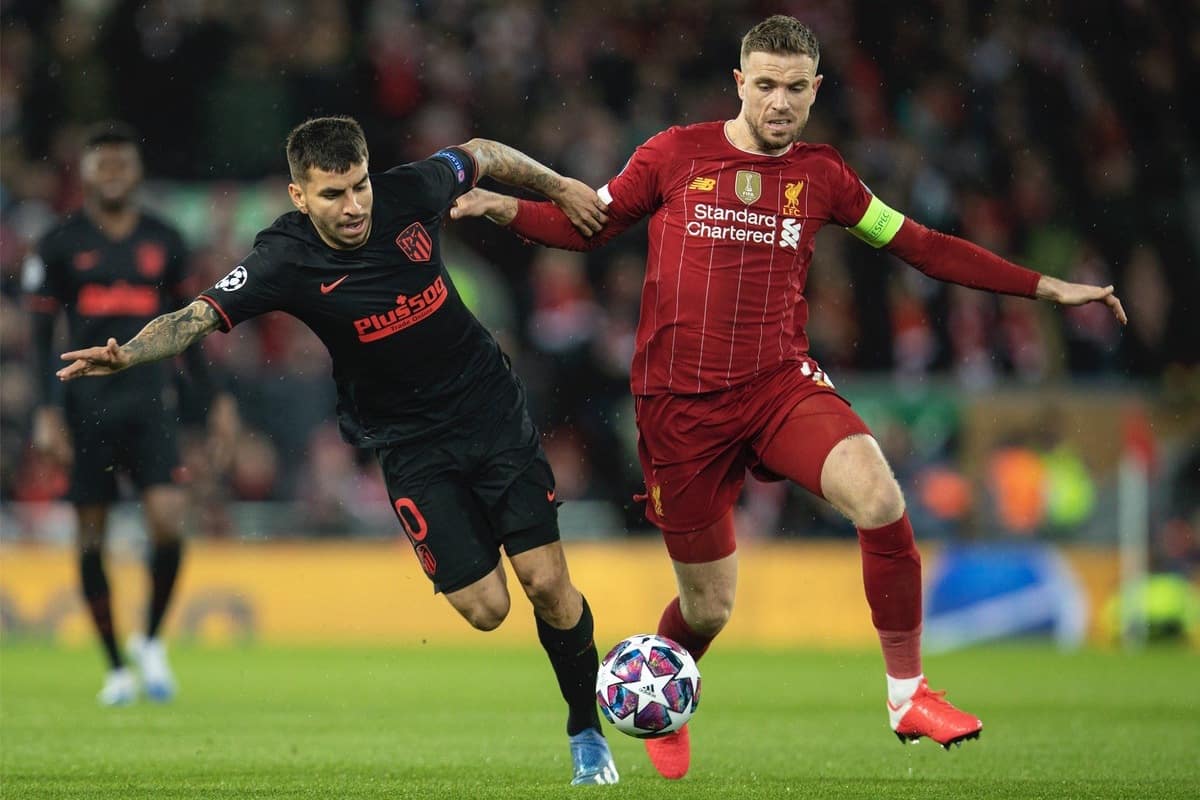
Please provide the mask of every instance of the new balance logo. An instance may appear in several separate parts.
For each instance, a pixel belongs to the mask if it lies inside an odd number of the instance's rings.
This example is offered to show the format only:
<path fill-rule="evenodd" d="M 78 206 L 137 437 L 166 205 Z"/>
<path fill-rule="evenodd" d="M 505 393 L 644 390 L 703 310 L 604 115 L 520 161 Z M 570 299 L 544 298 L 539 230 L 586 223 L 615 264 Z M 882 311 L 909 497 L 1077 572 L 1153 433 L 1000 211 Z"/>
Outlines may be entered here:
<path fill-rule="evenodd" d="M 347 274 L 329 284 L 321 283 L 320 286 L 320 290 L 322 294 L 328 294 L 333 291 L 344 281 L 350 276 Z"/>
<path fill-rule="evenodd" d="M 688 185 L 688 189 L 707 192 L 713 190 L 716 185 L 716 180 L 712 178 L 702 177 L 697 177 Z"/>

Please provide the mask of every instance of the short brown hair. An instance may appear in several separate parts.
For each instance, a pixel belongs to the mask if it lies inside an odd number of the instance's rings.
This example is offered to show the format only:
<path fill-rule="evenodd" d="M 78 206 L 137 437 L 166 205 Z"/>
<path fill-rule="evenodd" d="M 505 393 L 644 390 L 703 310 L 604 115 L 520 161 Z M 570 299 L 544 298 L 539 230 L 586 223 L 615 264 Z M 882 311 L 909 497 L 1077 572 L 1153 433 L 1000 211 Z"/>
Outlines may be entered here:
<path fill-rule="evenodd" d="M 106 120 L 92 124 L 84 133 L 83 150 L 90 150 L 103 145 L 116 144 L 121 145 L 126 144 L 131 145 L 140 150 L 138 133 L 128 124 L 119 120 Z"/>
<path fill-rule="evenodd" d="M 812 58 L 815 63 L 819 61 L 819 44 L 812 30 L 795 18 L 787 15 L 774 15 L 762 21 L 749 30 L 743 37 L 740 56 L 743 64 L 751 52 L 762 52 L 785 55 L 806 55 Z"/>
<path fill-rule="evenodd" d="M 327 172 L 343 173 L 367 159 L 369 155 L 364 132 L 356 120 L 347 116 L 312 118 L 294 128 L 287 137 L 286 150 L 289 168 L 293 181 L 300 182 L 307 177 L 308 170 L 314 167 Z"/>

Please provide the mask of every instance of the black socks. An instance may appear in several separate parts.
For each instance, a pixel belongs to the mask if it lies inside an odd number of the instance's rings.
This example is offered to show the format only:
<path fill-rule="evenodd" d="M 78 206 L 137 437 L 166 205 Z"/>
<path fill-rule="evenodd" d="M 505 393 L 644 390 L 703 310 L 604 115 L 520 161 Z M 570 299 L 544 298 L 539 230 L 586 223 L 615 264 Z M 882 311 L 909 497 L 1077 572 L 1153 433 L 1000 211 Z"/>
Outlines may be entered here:
<path fill-rule="evenodd" d="M 182 542 L 178 539 L 171 539 L 152 546 L 149 562 L 151 592 L 145 637 L 152 638 L 156 636 L 169 602 L 175 584 L 181 558 Z"/>
<path fill-rule="evenodd" d="M 569 708 L 567 727 L 567 735 L 575 735 L 588 728 L 601 728 L 596 704 L 595 687 L 599 662 L 598 652 L 594 640 L 594 622 L 587 600 L 583 597 L 581 618 L 572 629 L 562 630 L 553 627 L 535 615 L 539 640 L 546 651 L 558 681 L 561 693 Z"/>
<path fill-rule="evenodd" d="M 111 602 L 108 582 L 103 567 L 102 552 L 100 548 L 85 547 L 80 553 L 80 571 L 83 596 L 107 654 L 112 669 L 121 668 L 123 662 L 116 643 L 112 620 Z"/>

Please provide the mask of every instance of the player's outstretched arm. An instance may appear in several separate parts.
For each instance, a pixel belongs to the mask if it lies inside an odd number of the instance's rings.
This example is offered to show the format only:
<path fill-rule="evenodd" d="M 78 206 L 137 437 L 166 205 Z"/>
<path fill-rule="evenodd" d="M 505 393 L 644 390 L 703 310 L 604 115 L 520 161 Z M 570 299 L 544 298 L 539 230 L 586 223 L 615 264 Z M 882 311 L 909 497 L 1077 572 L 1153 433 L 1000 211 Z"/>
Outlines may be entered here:
<path fill-rule="evenodd" d="M 475 158 L 479 177 L 486 175 L 505 183 L 538 192 L 553 201 L 584 236 L 590 236 L 600 231 L 606 222 L 606 205 L 592 188 L 577 180 L 562 176 L 524 153 L 501 143 L 490 140 L 476 138 L 462 145 Z"/>
<path fill-rule="evenodd" d="M 118 345 L 115 339 L 110 338 L 105 346 L 62 353 L 62 360 L 73 362 L 56 373 L 60 380 L 66 381 L 81 377 L 109 375 L 139 364 L 151 362 L 176 355 L 217 328 L 220 322 L 217 312 L 206 302 L 198 300 L 180 310 L 160 316 L 152 320 L 132 339 L 124 345 Z"/>
<path fill-rule="evenodd" d="M 1049 300 L 1064 305 L 1081 305 L 1092 302 L 1104 302 L 1122 325 L 1128 323 L 1125 312 L 1111 285 L 1103 287 L 1068 282 L 1039 273 L 1009 262 L 988 250 L 964 239 L 935 231 L 906 218 L 875 197 L 871 197 L 870 202 L 860 221 L 848 230 L 858 238 L 877 248 L 882 247 L 933 278 L 987 291 Z"/>
<path fill-rule="evenodd" d="M 1117 320 L 1123 325 L 1127 324 L 1127 317 L 1120 300 L 1115 294 L 1113 285 L 1103 287 L 1066 282 L 1043 274 L 1039 279 L 1036 290 L 1036 298 L 1045 299 L 1063 305 L 1075 306 L 1095 302 L 1102 302 L 1107 305 Z"/>

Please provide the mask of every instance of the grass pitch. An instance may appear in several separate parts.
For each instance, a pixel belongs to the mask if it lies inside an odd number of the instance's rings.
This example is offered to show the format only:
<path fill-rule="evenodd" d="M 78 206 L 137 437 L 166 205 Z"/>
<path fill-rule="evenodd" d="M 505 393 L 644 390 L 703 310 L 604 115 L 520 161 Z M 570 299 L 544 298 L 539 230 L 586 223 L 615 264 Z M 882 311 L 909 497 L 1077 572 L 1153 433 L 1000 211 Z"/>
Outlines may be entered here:
<path fill-rule="evenodd" d="M 0 648 L 0 798 L 491 798 L 920 798 L 1200 798 L 1200 656 L 1180 650 L 1154 650 L 1137 656 L 1093 652 L 1065 655 L 1039 648 L 994 648 L 932 658 L 925 664 L 936 688 L 950 688 L 950 699 L 985 719 L 983 738 L 947 752 L 928 742 L 903 747 L 886 726 L 881 662 L 877 654 L 724 651 L 718 646 L 703 662 L 702 702 L 693 726 L 693 771 L 681 782 L 665 782 L 652 771 L 639 743 L 607 728 L 622 779 L 616 787 L 569 787 L 570 764 L 563 727 L 564 715 L 547 661 L 535 650 L 176 648 L 171 655 L 183 691 L 172 705 L 101 709 L 93 700 L 101 675 L 98 652 L 10 642 Z"/>

